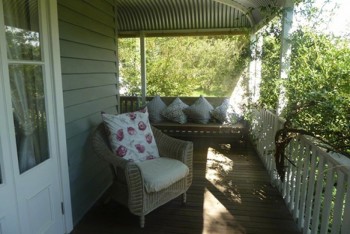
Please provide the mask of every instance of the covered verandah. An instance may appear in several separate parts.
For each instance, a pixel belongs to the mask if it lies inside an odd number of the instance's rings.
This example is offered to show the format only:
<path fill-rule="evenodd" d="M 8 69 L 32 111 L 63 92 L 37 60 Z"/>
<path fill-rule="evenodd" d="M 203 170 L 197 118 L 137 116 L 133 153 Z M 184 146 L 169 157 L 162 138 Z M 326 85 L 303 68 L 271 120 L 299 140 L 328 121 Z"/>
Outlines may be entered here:
<path fill-rule="evenodd" d="M 194 180 L 189 192 L 188 206 L 182 207 L 176 199 L 148 215 L 145 229 L 141 230 L 136 227 L 137 217 L 128 214 L 127 210 L 113 203 L 99 204 L 92 208 L 75 230 L 76 233 L 101 232 L 111 233 L 119 231 L 131 232 L 196 233 L 204 232 L 211 233 L 296 233 L 300 230 L 325 233 L 329 231 L 346 233 L 349 224 L 343 220 L 349 220 L 349 188 L 345 185 L 350 172 L 341 165 L 345 162 L 339 162 L 302 137 L 291 143 L 288 153 L 294 160 L 286 163 L 287 171 L 286 181 L 282 182 L 277 177 L 273 156 L 275 132 L 282 126 L 283 121 L 273 113 L 262 110 L 255 112 L 251 128 L 252 143 L 227 142 L 223 141 L 192 139 L 195 145 L 194 166 Z M 149 36 L 181 36 L 250 33 L 252 42 L 252 52 L 258 51 L 259 39 L 255 34 L 274 14 L 277 9 L 284 8 L 280 73 L 281 79 L 288 79 L 288 72 L 290 47 L 288 40 L 293 11 L 293 1 L 276 1 L 274 6 L 270 1 L 219 1 L 162 2 L 116 1 L 118 29 L 117 37 L 140 37 L 141 58 L 142 104 L 146 102 L 147 82 L 145 47 L 145 38 Z M 249 70 L 251 99 L 254 103 L 259 94 L 259 61 L 251 61 Z M 327 170 L 330 166 L 335 169 Z"/>
<path fill-rule="evenodd" d="M 286 161 L 288 169 L 288 181 L 282 182 L 277 178 L 273 156 L 273 144 L 274 134 L 283 123 L 276 115 L 262 110 L 255 113 L 251 131 L 252 139 L 259 139 L 249 143 L 215 142 L 215 140 L 192 139 L 195 145 L 194 166 L 194 181 L 189 191 L 188 206 L 182 207 L 176 199 L 148 215 L 144 231 L 136 227 L 137 218 L 129 214 L 127 210 L 112 202 L 98 204 L 92 208 L 77 226 L 74 233 L 92 233 L 101 232 L 110 233 L 122 231 L 129 233 L 202 233 L 297 233 L 301 230 L 314 232 L 332 230 L 336 233 L 346 233 L 348 224 L 342 220 L 349 219 L 349 198 L 349 188 L 344 184 L 349 175 L 349 170 L 333 171 L 324 180 L 314 181 L 330 165 L 341 164 L 325 154 L 304 139 L 299 139 L 291 145 L 289 153 L 294 156 L 297 167 Z M 116 1 L 117 17 L 117 34 L 118 38 L 129 37 L 140 37 L 142 94 L 140 98 L 142 105 L 146 103 L 147 83 L 145 48 L 145 38 L 149 36 L 179 36 L 237 34 L 251 34 L 252 51 L 258 51 L 259 39 L 255 34 L 274 14 L 277 9 L 284 8 L 281 60 L 280 71 L 281 79 L 287 79 L 290 48 L 288 41 L 293 9 L 293 1 L 276 1 L 274 6 L 270 1 L 194 1 L 160 2 L 124 1 Z M 256 101 L 259 94 L 259 61 L 252 61 L 249 67 L 251 100 Z M 327 179 L 331 179 L 340 172 L 340 186 L 334 189 L 329 184 L 326 188 Z M 313 155 L 311 162 L 302 157 Z M 335 208 L 330 204 L 334 201 L 338 204 Z M 122 104 L 118 95 L 119 109 Z M 321 198 L 326 190 L 326 199 Z M 316 164 L 320 159 L 324 164 Z M 298 150 L 301 155 L 295 155 Z M 228 171 L 226 165 L 230 165 Z"/>

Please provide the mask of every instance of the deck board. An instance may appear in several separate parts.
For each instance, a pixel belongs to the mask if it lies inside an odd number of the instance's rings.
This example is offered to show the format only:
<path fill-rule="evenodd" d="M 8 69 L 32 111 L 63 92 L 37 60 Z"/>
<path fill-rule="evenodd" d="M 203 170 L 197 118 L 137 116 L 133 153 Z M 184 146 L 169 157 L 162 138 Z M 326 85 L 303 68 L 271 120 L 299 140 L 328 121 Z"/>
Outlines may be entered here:
<path fill-rule="evenodd" d="M 73 234 L 114 233 L 215 233 L 241 234 L 246 233 L 273 234 L 288 233 L 293 234 L 298 233 L 297 226 L 293 220 L 282 198 L 276 189 L 271 186 L 268 175 L 252 147 L 240 143 L 222 144 L 206 139 L 194 140 L 194 160 L 193 183 L 188 192 L 186 205 L 182 205 L 180 197 L 166 204 L 147 215 L 144 229 L 139 228 L 139 218 L 131 214 L 128 209 L 112 201 L 106 203 L 100 202 L 91 209 L 74 229 Z"/>

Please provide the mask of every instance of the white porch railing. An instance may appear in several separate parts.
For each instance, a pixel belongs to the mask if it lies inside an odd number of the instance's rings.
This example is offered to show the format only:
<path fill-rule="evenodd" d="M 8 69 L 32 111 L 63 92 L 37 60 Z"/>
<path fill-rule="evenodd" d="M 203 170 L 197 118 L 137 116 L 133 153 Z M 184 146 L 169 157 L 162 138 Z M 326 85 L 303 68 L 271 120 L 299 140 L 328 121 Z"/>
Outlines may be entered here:
<path fill-rule="evenodd" d="M 287 157 L 294 163 L 292 164 L 287 160 L 285 160 L 286 172 L 285 182 L 281 182 L 278 177 L 275 165 L 274 154 L 274 139 L 276 131 L 282 127 L 284 121 L 271 112 L 265 110 L 253 111 L 253 117 L 251 134 L 256 146 L 257 151 L 260 157 L 271 176 L 272 184 L 278 188 L 284 199 L 299 228 L 305 233 L 334 233 L 350 234 L 350 160 L 342 155 L 329 154 L 315 145 L 305 137 L 301 136 L 291 142 L 288 146 L 286 152 Z"/>

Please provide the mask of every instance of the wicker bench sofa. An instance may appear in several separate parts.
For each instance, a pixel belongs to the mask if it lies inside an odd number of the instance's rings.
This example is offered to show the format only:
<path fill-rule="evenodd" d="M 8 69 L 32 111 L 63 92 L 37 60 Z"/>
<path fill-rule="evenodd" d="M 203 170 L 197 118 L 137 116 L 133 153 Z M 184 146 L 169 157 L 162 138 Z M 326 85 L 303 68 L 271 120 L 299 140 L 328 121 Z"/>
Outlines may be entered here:
<path fill-rule="evenodd" d="M 168 135 L 179 138 L 195 138 L 199 137 L 222 138 L 227 138 L 231 140 L 241 140 L 246 141 L 248 132 L 248 127 L 246 121 L 242 120 L 234 124 L 224 124 L 217 122 L 209 122 L 208 124 L 204 124 L 189 122 L 182 124 L 177 123 L 170 121 L 166 120 L 158 123 L 152 123 L 152 125 Z M 121 111 L 122 113 L 134 111 L 139 108 L 136 97 L 121 97 Z M 214 108 L 222 104 L 226 97 L 204 97 Z M 185 103 L 190 106 L 199 98 L 197 97 L 180 97 L 181 101 Z M 161 97 L 162 100 L 167 106 L 171 104 L 176 97 Z M 154 97 L 147 97 L 146 100 L 147 102 L 151 101 Z"/>

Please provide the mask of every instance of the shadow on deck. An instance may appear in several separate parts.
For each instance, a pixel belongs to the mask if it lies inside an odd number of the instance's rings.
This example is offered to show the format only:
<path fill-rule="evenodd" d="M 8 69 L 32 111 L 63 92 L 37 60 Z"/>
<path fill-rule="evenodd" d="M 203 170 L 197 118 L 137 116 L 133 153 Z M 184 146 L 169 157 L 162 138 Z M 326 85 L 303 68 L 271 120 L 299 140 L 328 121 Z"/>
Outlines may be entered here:
<path fill-rule="evenodd" d="M 230 144 L 220 144 L 207 139 L 194 140 L 194 172 L 193 183 L 188 192 L 187 205 L 181 205 L 181 196 L 147 215 L 144 229 L 139 228 L 139 218 L 129 213 L 128 209 L 112 201 L 105 203 L 98 203 L 91 209 L 74 229 L 73 234 L 90 234 L 97 233 L 101 234 L 124 233 L 187 233 L 195 234 L 204 233 L 228 233 L 232 234 L 251 233 L 263 234 L 298 233 L 297 227 L 277 190 L 270 185 L 269 177 L 262 164 L 252 147 L 238 143 Z"/>

